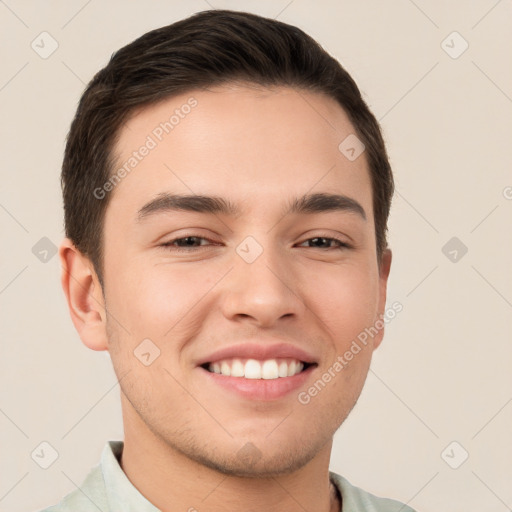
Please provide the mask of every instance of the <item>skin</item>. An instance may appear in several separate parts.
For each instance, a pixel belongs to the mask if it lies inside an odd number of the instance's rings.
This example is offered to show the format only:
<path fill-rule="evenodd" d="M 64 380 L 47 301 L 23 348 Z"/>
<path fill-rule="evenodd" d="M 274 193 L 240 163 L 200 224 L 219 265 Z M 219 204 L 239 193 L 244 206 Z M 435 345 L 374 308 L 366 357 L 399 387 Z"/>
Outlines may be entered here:
<path fill-rule="evenodd" d="M 94 350 L 108 350 L 120 384 L 125 437 L 121 466 L 130 480 L 160 510 L 261 510 L 285 512 L 301 508 L 326 512 L 340 508 L 330 491 L 328 473 L 333 436 L 359 398 L 374 350 L 382 342 L 383 329 L 306 406 L 297 401 L 297 392 L 309 388 L 349 348 L 354 338 L 384 314 L 391 253 L 388 248 L 377 262 L 370 177 L 364 154 L 351 162 L 337 149 L 340 142 L 355 131 L 342 108 L 335 101 L 320 94 L 282 87 L 270 89 L 232 83 L 205 91 L 192 91 L 135 112 L 122 129 L 115 151 L 121 166 L 155 128 L 193 95 L 199 104 L 115 187 L 105 218 L 104 294 L 90 261 L 65 238 L 60 248 L 63 286 L 75 326 L 84 344 Z M 304 349 L 315 356 L 318 366 L 312 371 L 304 387 L 274 401 L 248 400 L 218 386 L 208 385 L 196 361 L 220 347 L 259 340 L 263 343 L 286 342 Z M 162 192 L 222 196 L 241 208 L 238 216 L 177 211 L 163 212 L 137 222 L 138 209 Z M 290 199 L 314 192 L 339 193 L 356 200 L 365 209 L 367 220 L 350 211 L 282 215 Z M 264 252 L 252 263 L 246 263 L 234 250 L 248 235 L 257 240 Z M 132 352 L 148 337 L 162 352 L 150 366 L 143 365 Z M 186 236 L 206 237 L 201 246 L 180 254 L 161 244 Z M 339 248 L 335 242 L 311 243 L 315 237 L 338 237 L 351 248 Z"/>

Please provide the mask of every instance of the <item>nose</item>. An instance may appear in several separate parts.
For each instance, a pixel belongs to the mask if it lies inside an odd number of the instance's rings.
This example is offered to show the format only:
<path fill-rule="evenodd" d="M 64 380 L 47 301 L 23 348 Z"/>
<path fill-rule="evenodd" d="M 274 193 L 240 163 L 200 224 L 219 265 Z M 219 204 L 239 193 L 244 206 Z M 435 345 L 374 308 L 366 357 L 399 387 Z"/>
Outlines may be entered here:
<path fill-rule="evenodd" d="M 281 319 L 291 319 L 299 317 L 305 311 L 305 305 L 299 292 L 297 276 L 294 276 L 289 264 L 267 249 L 253 263 L 248 263 L 235 254 L 234 268 L 223 281 L 222 310 L 225 317 L 233 321 L 240 321 L 244 319 L 260 327 L 270 327 L 276 324 Z"/>

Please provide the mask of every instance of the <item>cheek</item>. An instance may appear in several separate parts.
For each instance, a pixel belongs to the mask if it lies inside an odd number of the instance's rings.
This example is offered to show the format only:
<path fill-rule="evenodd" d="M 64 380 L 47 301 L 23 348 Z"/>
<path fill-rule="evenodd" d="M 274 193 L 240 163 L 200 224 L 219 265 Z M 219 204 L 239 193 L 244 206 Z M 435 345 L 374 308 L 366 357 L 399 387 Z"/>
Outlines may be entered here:
<path fill-rule="evenodd" d="M 378 285 L 374 270 L 369 266 L 348 265 L 335 270 L 331 267 L 321 271 L 316 272 L 314 278 L 308 281 L 304 296 L 308 301 L 307 306 L 313 310 L 316 315 L 322 319 L 336 343 L 342 345 L 355 337 L 366 327 L 372 324 L 377 314 L 378 300 Z"/>
<path fill-rule="evenodd" d="M 186 335 L 201 309 L 201 300 L 225 272 L 209 265 L 191 264 L 150 263 L 141 259 L 138 263 L 137 260 L 119 262 L 118 266 L 114 270 L 110 284 L 110 301 L 119 319 L 130 333 L 132 338 L 139 339 L 147 338 L 163 341 L 175 338 L 180 334 Z"/>

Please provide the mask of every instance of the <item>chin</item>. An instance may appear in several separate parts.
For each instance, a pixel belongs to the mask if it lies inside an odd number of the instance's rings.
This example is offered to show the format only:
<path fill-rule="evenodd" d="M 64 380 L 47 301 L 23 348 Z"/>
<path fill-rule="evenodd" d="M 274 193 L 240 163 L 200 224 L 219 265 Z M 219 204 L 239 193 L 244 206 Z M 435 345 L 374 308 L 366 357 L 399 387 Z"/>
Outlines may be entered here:
<path fill-rule="evenodd" d="M 293 450 L 286 453 L 275 453 L 271 455 L 262 453 L 251 443 L 247 443 L 234 457 L 226 455 L 218 454 L 214 457 L 206 457 L 199 454 L 195 454 L 196 461 L 207 467 L 227 476 L 246 478 L 268 478 L 280 476 L 292 473 L 305 466 L 316 454 L 315 452 L 309 453 L 302 451 Z"/>
<path fill-rule="evenodd" d="M 190 442 L 177 444 L 175 439 L 167 441 L 172 448 L 188 458 L 223 475 L 246 478 L 270 478 L 293 473 L 306 465 L 321 452 L 326 443 L 333 439 L 326 433 L 320 437 L 312 435 L 312 431 L 308 431 L 307 434 L 290 436 L 285 439 L 277 437 L 274 441 L 264 436 L 242 440 L 238 437 L 231 440 L 227 443 L 204 443 Z"/>

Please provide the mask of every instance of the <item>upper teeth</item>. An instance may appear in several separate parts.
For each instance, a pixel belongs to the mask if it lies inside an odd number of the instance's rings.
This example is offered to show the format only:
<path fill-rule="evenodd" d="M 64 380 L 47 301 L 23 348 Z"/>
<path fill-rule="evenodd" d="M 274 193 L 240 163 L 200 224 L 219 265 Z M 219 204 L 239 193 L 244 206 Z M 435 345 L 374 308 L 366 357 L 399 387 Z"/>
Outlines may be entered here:
<path fill-rule="evenodd" d="M 301 372 L 304 368 L 304 364 L 298 360 L 292 359 L 271 359 L 260 361 L 253 359 L 245 360 L 235 358 L 218 361 L 208 365 L 208 371 L 234 377 L 244 377 L 248 379 L 276 379 L 280 377 L 289 377 Z"/>

